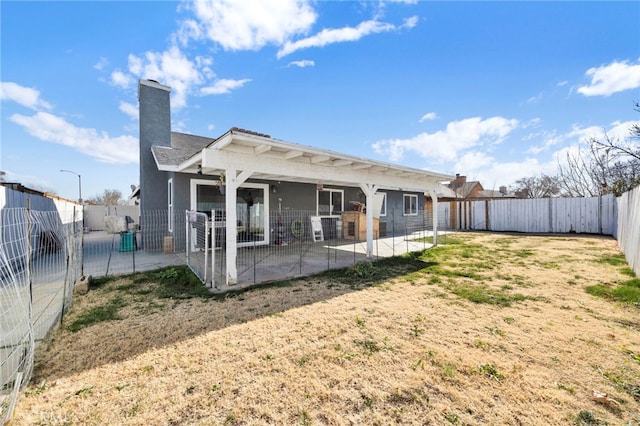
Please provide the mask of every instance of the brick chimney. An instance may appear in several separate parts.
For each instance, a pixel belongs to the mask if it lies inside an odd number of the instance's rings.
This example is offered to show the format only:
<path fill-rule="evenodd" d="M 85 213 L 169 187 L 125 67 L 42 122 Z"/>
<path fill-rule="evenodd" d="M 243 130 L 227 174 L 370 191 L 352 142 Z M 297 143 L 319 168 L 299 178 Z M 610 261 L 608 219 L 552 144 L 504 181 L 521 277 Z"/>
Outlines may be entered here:
<path fill-rule="evenodd" d="M 450 188 L 455 189 L 462 187 L 466 182 L 466 176 L 463 176 L 459 174 L 456 174 L 456 178 L 449 184 Z"/>

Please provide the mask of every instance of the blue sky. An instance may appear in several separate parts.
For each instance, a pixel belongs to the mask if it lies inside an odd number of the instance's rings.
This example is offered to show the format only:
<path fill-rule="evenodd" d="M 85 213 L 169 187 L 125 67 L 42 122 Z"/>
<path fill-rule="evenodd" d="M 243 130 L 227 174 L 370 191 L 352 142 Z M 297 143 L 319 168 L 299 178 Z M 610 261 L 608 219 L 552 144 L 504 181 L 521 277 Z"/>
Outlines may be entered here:
<path fill-rule="evenodd" d="M 265 133 L 282 140 L 450 174 L 461 173 L 491 189 L 540 173 L 554 174 L 566 153 L 605 131 L 615 137 L 626 138 L 629 126 L 640 119 L 632 104 L 640 98 L 640 2 L 465 2 L 365 1 L 333 2 L 293 0 L 213 0 L 192 2 L 142 1 L 1 2 L 1 169 L 6 172 L 5 180 L 52 190 L 62 197 L 77 199 L 77 177 L 58 171 L 66 168 L 82 175 L 83 199 L 113 188 L 128 196 L 130 184 L 138 184 L 137 145 L 137 80 L 148 77 L 172 87 L 172 130 L 215 138 L 235 126 Z"/>

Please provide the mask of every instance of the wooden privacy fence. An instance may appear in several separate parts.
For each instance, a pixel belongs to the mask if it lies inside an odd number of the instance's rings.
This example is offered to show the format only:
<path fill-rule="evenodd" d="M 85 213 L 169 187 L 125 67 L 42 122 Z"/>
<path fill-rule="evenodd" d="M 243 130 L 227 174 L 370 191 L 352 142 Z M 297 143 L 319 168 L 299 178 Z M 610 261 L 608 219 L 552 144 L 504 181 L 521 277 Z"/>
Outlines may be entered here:
<path fill-rule="evenodd" d="M 616 236 L 617 220 L 617 206 L 616 199 L 612 194 L 600 197 L 586 198 L 505 199 L 485 200 L 465 200 L 439 203 L 439 214 L 448 219 L 448 227 L 452 229 L 467 230 L 506 231 L 534 233 L 586 233 L 612 235 Z"/>
<path fill-rule="evenodd" d="M 640 276 L 640 186 L 625 193 L 617 199 L 618 205 L 618 223 L 616 237 L 619 245 L 621 249 L 625 254 L 627 260 L 632 269 Z"/>

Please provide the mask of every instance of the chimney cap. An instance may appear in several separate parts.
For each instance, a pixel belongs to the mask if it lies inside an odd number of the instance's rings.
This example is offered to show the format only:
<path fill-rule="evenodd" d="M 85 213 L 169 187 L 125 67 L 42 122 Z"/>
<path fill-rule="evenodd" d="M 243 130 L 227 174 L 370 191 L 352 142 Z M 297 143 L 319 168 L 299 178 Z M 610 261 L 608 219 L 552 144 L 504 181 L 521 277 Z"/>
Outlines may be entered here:
<path fill-rule="evenodd" d="M 170 92 L 171 88 L 168 86 L 161 84 L 155 80 L 151 79 L 140 79 L 139 81 L 139 85 L 142 85 L 156 88 L 164 90 Z"/>

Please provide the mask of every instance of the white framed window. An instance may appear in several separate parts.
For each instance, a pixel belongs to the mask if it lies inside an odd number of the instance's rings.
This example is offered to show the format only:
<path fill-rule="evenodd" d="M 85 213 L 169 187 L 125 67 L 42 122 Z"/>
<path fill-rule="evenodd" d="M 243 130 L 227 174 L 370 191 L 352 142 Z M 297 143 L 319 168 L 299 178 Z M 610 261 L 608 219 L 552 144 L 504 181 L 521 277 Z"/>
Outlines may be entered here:
<path fill-rule="evenodd" d="M 173 178 L 168 179 L 167 188 L 168 215 L 168 231 L 173 232 L 174 225 L 173 196 Z"/>
<path fill-rule="evenodd" d="M 403 194 L 403 214 L 406 216 L 416 216 L 418 212 L 418 196 L 414 194 Z"/>
<path fill-rule="evenodd" d="M 387 214 L 387 193 L 381 192 L 380 194 L 384 195 L 383 196 L 380 212 L 380 216 L 386 216 Z"/>
<path fill-rule="evenodd" d="M 316 215 L 321 216 L 336 216 L 341 214 L 344 210 L 344 190 L 325 188 L 327 189 L 317 190 L 317 202 Z"/>

